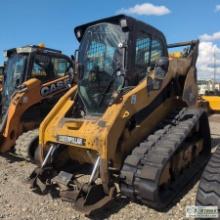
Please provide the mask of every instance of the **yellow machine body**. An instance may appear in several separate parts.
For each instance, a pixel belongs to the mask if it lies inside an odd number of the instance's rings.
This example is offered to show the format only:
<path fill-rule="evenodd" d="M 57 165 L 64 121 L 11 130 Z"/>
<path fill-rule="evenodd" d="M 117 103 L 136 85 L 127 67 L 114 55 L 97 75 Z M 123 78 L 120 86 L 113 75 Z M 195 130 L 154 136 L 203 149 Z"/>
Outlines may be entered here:
<path fill-rule="evenodd" d="M 209 103 L 209 107 L 212 112 L 220 112 L 220 96 L 213 96 L 209 95 L 211 96 L 203 96 L 201 97 Z"/>
<path fill-rule="evenodd" d="M 208 159 L 210 150 L 210 138 L 208 120 L 205 112 L 198 108 L 198 97 L 196 61 L 198 56 L 198 49 L 199 41 L 194 41 L 171 44 L 167 44 L 165 38 L 161 32 L 151 26 L 124 15 L 119 15 L 90 23 L 75 28 L 75 33 L 80 43 L 77 72 L 79 77 L 78 83 L 64 94 L 42 122 L 39 131 L 39 143 L 42 160 L 41 167 L 37 168 L 30 176 L 32 187 L 38 187 L 43 193 L 46 187 L 57 187 L 60 191 L 60 196 L 73 202 L 75 206 L 87 213 L 102 207 L 113 197 L 113 192 L 118 184 L 122 194 L 129 198 L 140 201 L 157 209 L 164 207 L 171 201 L 179 190 L 183 190 Z M 169 57 L 167 48 L 188 47 L 183 57 L 175 56 Z M 89 173 L 90 177 L 89 182 L 79 181 L 80 175 L 84 175 L 84 166 L 89 165 L 90 169 Z M 140 61 L 145 61 L 146 66 L 141 70 Z M 99 200 L 100 196 L 94 193 L 100 191 L 103 198 Z M 172 192 L 170 187 L 179 187 Z M 155 49 L 161 46 L 160 52 Z M 136 69 L 132 66 L 135 62 Z M 137 69 L 137 74 L 133 71 Z"/>

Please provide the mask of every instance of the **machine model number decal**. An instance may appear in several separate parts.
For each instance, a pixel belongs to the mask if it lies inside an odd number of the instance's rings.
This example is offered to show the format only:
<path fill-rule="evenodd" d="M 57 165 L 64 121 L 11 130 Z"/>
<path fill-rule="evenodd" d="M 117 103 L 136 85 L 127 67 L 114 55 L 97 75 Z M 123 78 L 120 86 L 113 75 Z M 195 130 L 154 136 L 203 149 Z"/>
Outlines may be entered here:
<path fill-rule="evenodd" d="M 65 80 L 58 81 L 49 85 L 46 85 L 41 88 L 40 92 L 41 96 L 45 97 L 46 96 L 50 95 L 58 91 L 63 89 L 68 88 L 69 84 L 70 84 L 70 80 L 69 79 L 65 79 Z"/>
<path fill-rule="evenodd" d="M 58 134 L 57 139 L 59 142 L 67 143 L 75 145 L 81 145 L 81 146 L 85 145 L 85 141 L 87 140 L 77 137 L 73 137 L 67 136 L 59 135 Z"/>
<path fill-rule="evenodd" d="M 137 96 L 136 95 L 132 95 L 131 98 L 131 103 L 132 105 L 136 104 L 137 100 Z"/>

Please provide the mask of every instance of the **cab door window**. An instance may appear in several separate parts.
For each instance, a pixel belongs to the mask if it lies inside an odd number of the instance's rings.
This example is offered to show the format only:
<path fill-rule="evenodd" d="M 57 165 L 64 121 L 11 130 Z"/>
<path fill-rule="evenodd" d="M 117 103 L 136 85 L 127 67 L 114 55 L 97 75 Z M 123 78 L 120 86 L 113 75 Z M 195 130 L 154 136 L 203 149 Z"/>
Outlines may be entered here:
<path fill-rule="evenodd" d="M 150 58 L 150 54 L 151 38 L 148 36 L 141 36 L 136 39 L 136 45 L 135 62 L 135 72 L 138 79 L 138 81 L 142 79 L 146 76 L 147 70 L 147 68 L 149 64 Z"/>
<path fill-rule="evenodd" d="M 135 63 L 135 73 L 137 82 L 138 82 L 143 79 L 146 75 L 149 67 L 153 68 L 158 59 L 162 56 L 163 56 L 163 47 L 161 41 L 152 37 L 152 36 L 145 34 L 140 34 L 140 36 L 137 36 L 136 43 Z"/>
<path fill-rule="evenodd" d="M 154 39 L 152 40 L 151 53 L 151 64 L 155 64 L 158 59 L 162 56 L 163 56 L 163 52 L 161 42 L 158 40 Z"/>

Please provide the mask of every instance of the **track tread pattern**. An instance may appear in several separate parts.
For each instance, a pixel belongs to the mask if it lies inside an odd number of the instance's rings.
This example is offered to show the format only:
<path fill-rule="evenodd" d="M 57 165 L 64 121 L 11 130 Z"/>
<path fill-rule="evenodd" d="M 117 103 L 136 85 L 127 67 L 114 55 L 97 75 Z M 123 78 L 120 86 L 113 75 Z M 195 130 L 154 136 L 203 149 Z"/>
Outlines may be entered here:
<path fill-rule="evenodd" d="M 157 130 L 135 148 L 129 156 L 125 160 L 120 174 L 121 184 L 121 193 L 127 197 L 134 200 L 148 205 L 156 209 L 161 210 L 165 208 L 179 192 L 180 189 L 185 187 L 192 177 L 196 175 L 205 165 L 209 157 L 208 154 L 201 160 L 195 161 L 191 169 L 187 174 L 184 172 L 177 182 L 165 192 L 162 200 L 159 190 L 159 180 L 165 166 L 174 153 L 183 145 L 181 145 L 195 126 L 204 112 L 198 109 L 184 108 L 173 113 L 159 125 L 159 130 Z"/>

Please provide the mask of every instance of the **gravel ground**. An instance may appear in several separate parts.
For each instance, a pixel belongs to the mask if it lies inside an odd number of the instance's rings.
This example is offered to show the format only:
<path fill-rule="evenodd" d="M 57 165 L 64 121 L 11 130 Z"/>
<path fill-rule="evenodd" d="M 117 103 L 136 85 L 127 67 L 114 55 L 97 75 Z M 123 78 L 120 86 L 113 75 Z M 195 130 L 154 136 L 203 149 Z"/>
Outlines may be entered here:
<path fill-rule="evenodd" d="M 8 156 L 6 157 L 0 157 L 0 219 L 27 220 L 32 219 L 41 220 L 39 219 L 50 220 L 66 220 L 89 219 L 81 213 L 73 209 L 70 203 L 64 202 L 59 199 L 52 199 L 50 195 L 41 196 L 34 193 L 30 190 L 25 182 L 25 180 L 34 168 L 34 165 L 31 164 L 24 161 L 12 159 Z M 194 186 L 182 199 L 166 212 L 161 213 L 142 205 L 120 199 L 113 201 L 110 206 L 102 210 L 93 217 L 93 219 L 142 219 L 159 220 L 172 219 L 174 220 L 185 219 L 185 207 L 188 205 L 193 205 L 195 201 L 195 197 L 198 185 L 198 181 Z M 210 119 L 211 130 L 214 146 L 220 143 L 220 115 L 212 115 Z"/>

